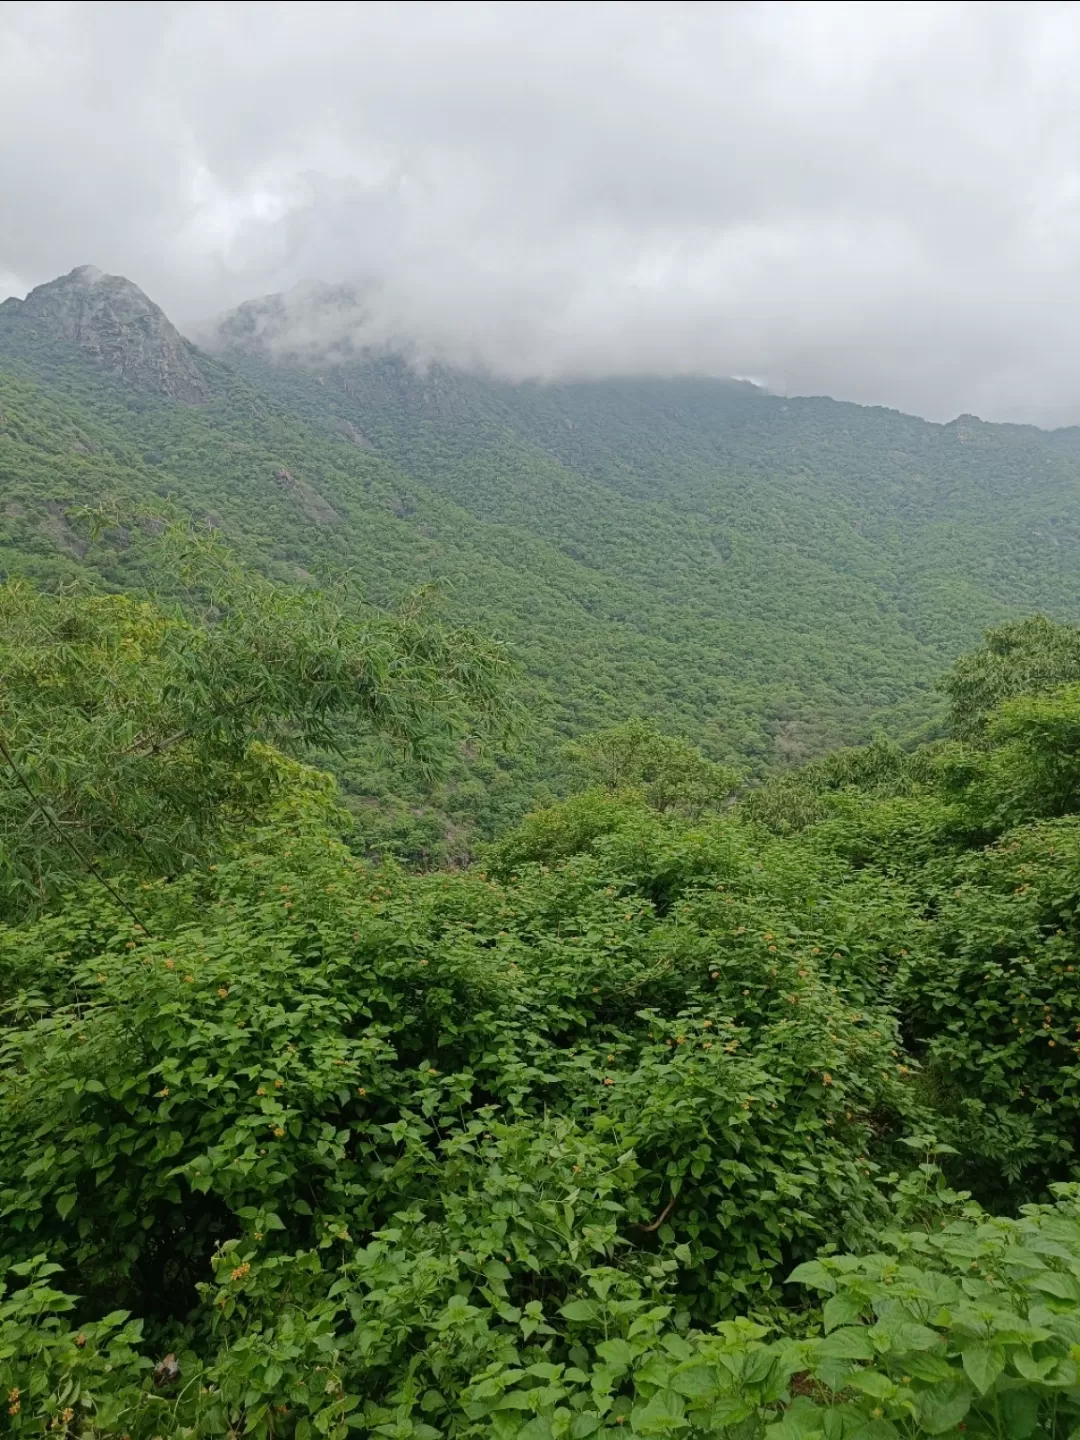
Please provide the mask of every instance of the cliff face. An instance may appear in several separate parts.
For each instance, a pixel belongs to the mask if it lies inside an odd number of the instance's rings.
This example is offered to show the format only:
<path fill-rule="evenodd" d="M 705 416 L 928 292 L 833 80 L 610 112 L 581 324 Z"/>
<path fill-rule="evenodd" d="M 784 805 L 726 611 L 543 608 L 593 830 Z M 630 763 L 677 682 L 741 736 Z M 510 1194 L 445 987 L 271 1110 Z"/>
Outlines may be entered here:
<path fill-rule="evenodd" d="M 28 330 L 41 338 L 72 343 L 99 366 L 139 390 L 161 394 L 181 404 L 196 405 L 207 401 L 208 389 L 190 343 L 183 338 L 161 310 L 134 283 L 122 277 L 106 275 L 92 266 L 83 266 L 30 292 L 25 300 L 10 299 L 0 306 L 0 326 Z"/>

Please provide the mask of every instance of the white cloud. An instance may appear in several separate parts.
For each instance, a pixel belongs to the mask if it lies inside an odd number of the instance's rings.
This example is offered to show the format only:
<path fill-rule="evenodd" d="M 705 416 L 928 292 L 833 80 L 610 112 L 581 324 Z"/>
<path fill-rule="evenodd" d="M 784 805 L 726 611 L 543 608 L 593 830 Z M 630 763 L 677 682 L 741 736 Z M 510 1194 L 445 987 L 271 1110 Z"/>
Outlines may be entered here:
<path fill-rule="evenodd" d="M 945 417 L 962 410 L 1002 416 L 1035 410 L 1080 416 L 1080 86 L 1080 12 L 1060 4 L 634 4 L 10 4 L 1 6 L 0 286 L 18 289 L 88 261 L 137 280 L 180 321 L 307 278 L 377 280 L 378 324 L 448 355 L 522 374 L 704 371 L 763 375 L 773 387 L 829 393 Z"/>

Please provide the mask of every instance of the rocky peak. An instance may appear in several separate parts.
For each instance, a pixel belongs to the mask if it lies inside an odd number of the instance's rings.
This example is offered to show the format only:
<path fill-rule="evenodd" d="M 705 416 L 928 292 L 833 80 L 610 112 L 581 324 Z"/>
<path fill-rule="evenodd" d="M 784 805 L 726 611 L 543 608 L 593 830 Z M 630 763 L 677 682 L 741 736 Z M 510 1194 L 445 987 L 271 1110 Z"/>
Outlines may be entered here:
<path fill-rule="evenodd" d="M 208 399 L 208 387 L 196 361 L 194 349 L 139 287 L 124 277 L 108 275 L 88 264 L 31 291 L 24 301 L 7 301 L 1 310 L 5 326 L 24 327 L 39 337 L 73 344 L 97 365 L 137 389 L 162 394 L 182 404 L 197 405 Z"/>

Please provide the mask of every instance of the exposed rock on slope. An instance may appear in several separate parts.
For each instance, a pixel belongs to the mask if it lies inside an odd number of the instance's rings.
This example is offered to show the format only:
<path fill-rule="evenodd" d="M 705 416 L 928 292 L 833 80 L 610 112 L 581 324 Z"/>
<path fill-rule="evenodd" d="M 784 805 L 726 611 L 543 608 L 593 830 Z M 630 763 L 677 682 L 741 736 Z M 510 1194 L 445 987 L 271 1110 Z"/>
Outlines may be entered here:
<path fill-rule="evenodd" d="M 81 266 L 62 277 L 33 289 L 25 300 L 9 299 L 0 306 L 0 327 L 25 329 L 41 339 L 67 342 L 80 348 L 93 362 L 136 388 L 166 396 L 180 404 L 195 405 L 208 400 L 208 388 L 198 365 L 193 347 L 183 338 L 161 310 L 134 283 L 122 277 L 106 275 L 92 266 Z"/>

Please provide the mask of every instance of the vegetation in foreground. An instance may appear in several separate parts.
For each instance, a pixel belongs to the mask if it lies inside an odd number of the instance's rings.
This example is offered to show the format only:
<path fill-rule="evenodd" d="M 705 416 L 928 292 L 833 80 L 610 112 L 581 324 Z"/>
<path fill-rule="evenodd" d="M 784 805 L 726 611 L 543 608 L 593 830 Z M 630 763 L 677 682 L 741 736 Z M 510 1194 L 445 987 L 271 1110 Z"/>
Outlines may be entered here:
<path fill-rule="evenodd" d="M 11 583 L 0 592 L 3 632 L 0 1116 L 0 1416 L 13 1434 L 151 1437 L 582 1437 L 601 1435 L 762 1437 L 1070 1436 L 1080 1424 L 1080 1189 L 1076 1188 L 1080 1076 L 1080 649 L 1075 631 L 1037 618 L 996 631 L 948 680 L 953 738 L 908 753 L 886 742 L 840 754 L 732 800 L 733 777 L 686 746 L 636 722 L 581 741 L 574 757 L 586 789 L 506 833 L 472 869 L 421 874 L 355 854 L 332 781 L 286 754 L 351 726 L 421 754 L 506 709 L 502 652 L 422 614 L 369 618 L 309 596 L 295 601 L 231 574 L 205 609 L 171 613 L 119 596 L 79 605 Z"/>

